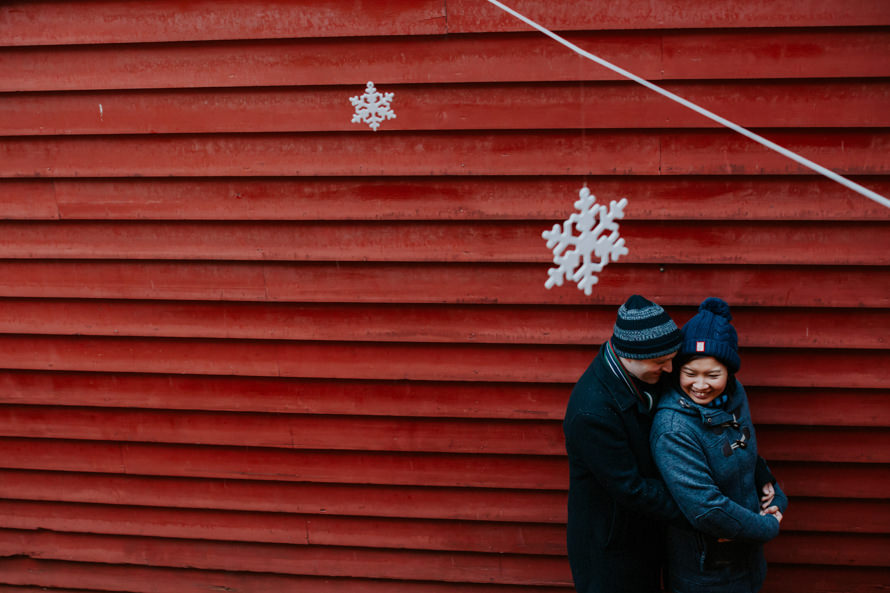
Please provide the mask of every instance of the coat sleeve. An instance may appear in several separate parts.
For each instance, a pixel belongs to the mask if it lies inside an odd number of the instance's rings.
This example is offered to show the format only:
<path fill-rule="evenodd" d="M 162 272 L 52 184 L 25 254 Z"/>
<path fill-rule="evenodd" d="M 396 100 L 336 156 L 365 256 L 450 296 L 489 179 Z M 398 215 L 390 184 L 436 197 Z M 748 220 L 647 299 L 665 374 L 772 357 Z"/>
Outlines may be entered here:
<path fill-rule="evenodd" d="M 778 483 L 774 483 L 775 491 L 775 496 L 773 504 L 778 507 L 783 514 L 787 511 L 788 506 L 789 502 L 787 496 L 780 487 Z"/>
<path fill-rule="evenodd" d="M 669 431 L 661 433 L 653 433 L 651 444 L 653 456 L 671 493 L 686 518 L 694 528 L 717 538 L 744 539 L 764 543 L 779 534 L 779 522 L 772 516 L 761 515 L 757 512 L 751 511 L 731 500 L 722 493 L 712 477 L 704 452 L 693 436 L 683 432 Z"/>
<path fill-rule="evenodd" d="M 775 490 L 775 496 L 773 504 L 778 507 L 783 514 L 786 510 L 788 505 L 788 500 L 786 496 L 779 486 L 777 481 L 768 466 L 766 460 L 762 457 L 758 455 L 755 472 L 755 480 L 758 490 L 758 496 L 764 485 L 768 483 L 773 483 Z"/>
<path fill-rule="evenodd" d="M 647 478 L 642 475 L 619 417 L 610 409 L 604 414 L 613 414 L 614 418 L 605 419 L 595 414 L 577 414 L 567 426 L 567 438 L 573 445 L 576 455 L 580 456 L 595 478 L 617 503 L 628 509 L 657 520 L 671 520 L 680 518 L 680 512 L 663 482 L 654 478 Z"/>
<path fill-rule="evenodd" d="M 766 483 L 771 483 L 775 484 L 776 480 L 763 457 L 758 455 L 755 468 L 755 483 L 760 491 Z"/>

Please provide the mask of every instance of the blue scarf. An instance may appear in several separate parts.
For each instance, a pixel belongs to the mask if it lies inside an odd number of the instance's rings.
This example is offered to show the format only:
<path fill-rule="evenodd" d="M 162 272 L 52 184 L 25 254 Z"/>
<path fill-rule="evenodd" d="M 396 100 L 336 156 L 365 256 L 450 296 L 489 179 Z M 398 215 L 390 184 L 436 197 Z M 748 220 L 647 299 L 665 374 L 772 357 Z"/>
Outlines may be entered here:
<path fill-rule="evenodd" d="M 651 412 L 654 405 L 654 400 L 652 395 L 646 391 L 641 390 L 633 376 L 628 373 L 621 363 L 617 355 L 614 351 L 610 340 L 606 344 L 604 355 L 606 362 L 611 370 L 618 378 L 622 380 L 629 390 L 638 400 L 646 412 Z"/>
<path fill-rule="evenodd" d="M 715 408 L 720 408 L 724 407 L 727 402 L 729 398 L 728 394 L 724 393 L 713 400 L 705 405 L 706 407 Z"/>

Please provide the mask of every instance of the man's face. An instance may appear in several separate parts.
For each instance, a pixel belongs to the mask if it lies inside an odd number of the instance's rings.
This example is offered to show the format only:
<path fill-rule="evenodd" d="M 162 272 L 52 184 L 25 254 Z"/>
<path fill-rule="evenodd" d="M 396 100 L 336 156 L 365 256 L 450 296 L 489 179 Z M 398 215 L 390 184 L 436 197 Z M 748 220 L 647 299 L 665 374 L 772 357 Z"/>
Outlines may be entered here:
<path fill-rule="evenodd" d="M 621 358 L 626 370 L 642 382 L 649 384 L 657 384 L 663 372 L 664 373 L 670 373 L 672 369 L 672 360 L 676 356 L 676 352 L 654 359 L 631 359 Z"/>

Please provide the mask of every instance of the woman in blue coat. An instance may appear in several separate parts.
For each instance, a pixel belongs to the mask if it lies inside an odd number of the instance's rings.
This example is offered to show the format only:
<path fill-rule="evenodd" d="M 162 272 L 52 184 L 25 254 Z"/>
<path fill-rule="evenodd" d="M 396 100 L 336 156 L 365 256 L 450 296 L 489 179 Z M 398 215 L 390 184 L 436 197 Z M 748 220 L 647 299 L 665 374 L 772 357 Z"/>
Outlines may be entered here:
<path fill-rule="evenodd" d="M 767 573 L 762 544 L 777 536 L 788 501 L 757 451 L 757 442 L 744 389 L 734 376 L 740 365 L 736 332 L 731 323 L 729 307 L 722 299 L 708 298 L 701 304 L 698 314 L 681 329 L 682 345 L 675 362 L 673 387 L 661 398 L 651 431 L 650 444 L 654 459 L 670 492 L 688 522 L 677 522 L 669 527 L 667 538 L 668 590 L 674 593 L 753 593 L 760 590 Z"/>

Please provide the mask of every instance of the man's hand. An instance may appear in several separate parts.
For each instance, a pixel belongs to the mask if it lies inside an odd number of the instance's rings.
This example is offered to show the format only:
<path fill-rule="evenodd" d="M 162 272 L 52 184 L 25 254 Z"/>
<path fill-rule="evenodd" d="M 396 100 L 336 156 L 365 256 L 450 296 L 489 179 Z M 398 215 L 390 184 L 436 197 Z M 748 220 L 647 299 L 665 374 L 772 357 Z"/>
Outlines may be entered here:
<path fill-rule="evenodd" d="M 761 509 L 764 511 L 770 507 L 774 499 L 775 495 L 775 490 L 773 485 L 771 482 L 767 482 L 762 489 L 762 494 L 760 498 L 761 505 Z"/>

